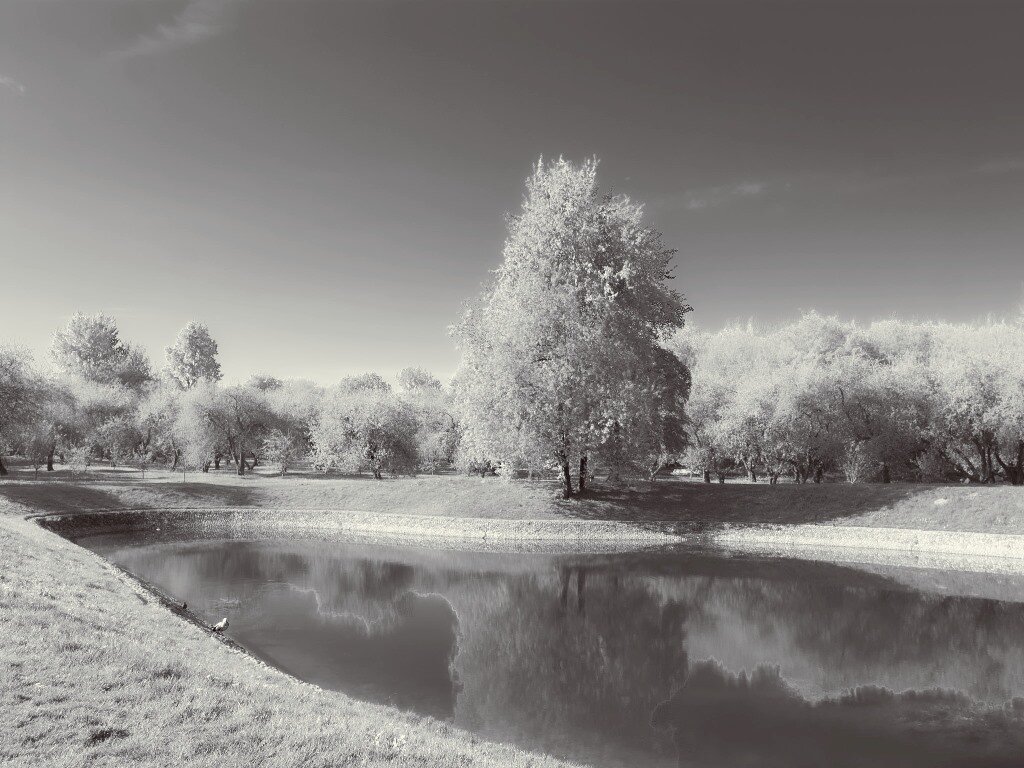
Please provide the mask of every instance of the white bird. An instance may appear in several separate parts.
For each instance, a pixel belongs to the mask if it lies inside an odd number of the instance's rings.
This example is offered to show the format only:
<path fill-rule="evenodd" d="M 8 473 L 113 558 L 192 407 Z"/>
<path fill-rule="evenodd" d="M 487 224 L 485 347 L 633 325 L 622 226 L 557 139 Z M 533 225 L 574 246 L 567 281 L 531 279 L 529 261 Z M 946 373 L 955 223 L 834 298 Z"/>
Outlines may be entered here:
<path fill-rule="evenodd" d="M 225 617 L 219 622 L 213 626 L 213 631 L 218 632 L 223 632 L 229 625 L 228 619 Z"/>

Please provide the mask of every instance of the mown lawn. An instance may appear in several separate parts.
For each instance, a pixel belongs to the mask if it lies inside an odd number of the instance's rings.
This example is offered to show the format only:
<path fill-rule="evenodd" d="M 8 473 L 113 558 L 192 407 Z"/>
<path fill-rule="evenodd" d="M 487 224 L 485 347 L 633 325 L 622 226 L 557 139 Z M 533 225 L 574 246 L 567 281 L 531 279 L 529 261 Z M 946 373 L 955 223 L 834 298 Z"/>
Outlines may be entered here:
<path fill-rule="evenodd" d="M 280 477 L 263 473 L 239 478 L 229 470 L 183 475 L 150 469 L 144 478 L 135 470 L 97 468 L 73 478 L 63 470 L 36 475 L 22 467 L 0 484 L 0 496 L 48 513 L 98 509 L 246 507 L 350 510 L 464 517 L 520 519 L 569 517 L 664 523 L 682 532 L 706 530 L 724 525 L 818 523 L 1024 534 L 1024 488 L 1003 485 L 855 484 L 835 483 L 796 485 L 788 482 L 774 486 L 735 481 L 707 484 L 674 477 L 610 487 L 597 484 L 582 499 L 562 500 L 556 482 L 440 475 L 381 480 L 303 473 Z"/>

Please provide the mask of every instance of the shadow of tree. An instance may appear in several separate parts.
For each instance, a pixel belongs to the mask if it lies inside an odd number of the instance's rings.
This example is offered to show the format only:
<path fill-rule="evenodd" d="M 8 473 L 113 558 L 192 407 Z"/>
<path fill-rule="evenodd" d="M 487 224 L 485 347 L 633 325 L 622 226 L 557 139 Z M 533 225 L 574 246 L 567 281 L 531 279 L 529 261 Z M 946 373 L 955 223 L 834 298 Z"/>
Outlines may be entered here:
<path fill-rule="evenodd" d="M 241 507 L 256 506 L 256 488 L 251 486 L 198 483 L 139 485 L 137 481 L 104 479 L 91 482 L 85 481 L 30 482 L 0 485 L 0 496 L 42 513 L 60 513 L 95 510 L 154 509 L 173 507 Z"/>
<path fill-rule="evenodd" d="M 97 488 L 73 486 L 63 482 L 59 484 L 41 483 L 7 484 L 0 487 L 0 495 L 12 502 L 23 504 L 36 512 L 54 513 L 103 509 L 113 509 L 122 507 L 119 498 L 108 490 Z"/>
<path fill-rule="evenodd" d="M 593 485 L 582 498 L 556 501 L 557 508 L 567 516 L 585 519 L 615 520 L 684 533 L 702 532 L 727 524 L 738 525 L 819 523 L 862 514 L 887 507 L 916 494 L 927 491 L 930 486 L 901 484 L 867 484 L 777 485 L 737 483 L 729 484 L 706 484 L 669 479 L 618 487 Z"/>

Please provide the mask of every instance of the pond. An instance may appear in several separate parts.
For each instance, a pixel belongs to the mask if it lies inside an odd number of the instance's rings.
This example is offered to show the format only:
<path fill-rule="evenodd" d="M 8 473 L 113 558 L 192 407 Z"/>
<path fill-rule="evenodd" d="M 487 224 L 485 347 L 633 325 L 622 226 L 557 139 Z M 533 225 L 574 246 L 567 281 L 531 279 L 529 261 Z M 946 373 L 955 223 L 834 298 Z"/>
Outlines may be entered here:
<path fill-rule="evenodd" d="M 597 766 L 1022 766 L 1024 755 L 1024 605 L 1011 601 L 945 596 L 856 569 L 797 561 L 734 556 L 685 549 L 611 555 L 486 554 L 302 540 L 194 539 L 140 530 L 80 537 L 78 541 L 180 600 L 209 623 L 228 617 L 228 635 L 254 655 L 304 680 L 357 697 L 437 717 L 478 735 Z"/>

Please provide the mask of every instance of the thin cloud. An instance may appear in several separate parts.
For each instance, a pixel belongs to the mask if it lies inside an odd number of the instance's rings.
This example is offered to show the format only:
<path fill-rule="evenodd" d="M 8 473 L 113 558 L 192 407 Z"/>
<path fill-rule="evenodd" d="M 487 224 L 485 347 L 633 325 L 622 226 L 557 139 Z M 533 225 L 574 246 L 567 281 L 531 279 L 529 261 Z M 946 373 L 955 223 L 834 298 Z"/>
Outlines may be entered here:
<path fill-rule="evenodd" d="M 719 186 L 687 192 L 684 197 L 684 207 L 688 210 L 700 210 L 721 205 L 736 199 L 762 196 L 767 193 L 769 184 L 762 181 L 745 181 L 737 184 Z"/>
<path fill-rule="evenodd" d="M 21 83 L 14 78 L 6 75 L 0 75 L 0 88 L 11 90 L 19 94 L 25 94 L 28 90 L 26 86 Z"/>
<path fill-rule="evenodd" d="M 169 23 L 159 25 L 154 32 L 141 35 L 128 47 L 111 53 L 110 58 L 116 60 L 158 54 L 194 45 L 216 37 L 226 28 L 230 8 L 237 0 L 191 0 L 185 8 Z"/>
<path fill-rule="evenodd" d="M 978 166 L 976 170 L 979 173 L 996 175 L 994 174 L 1000 174 L 1024 171 L 1024 156 L 1017 156 L 1013 157 L 1005 157 L 989 161 Z"/>

